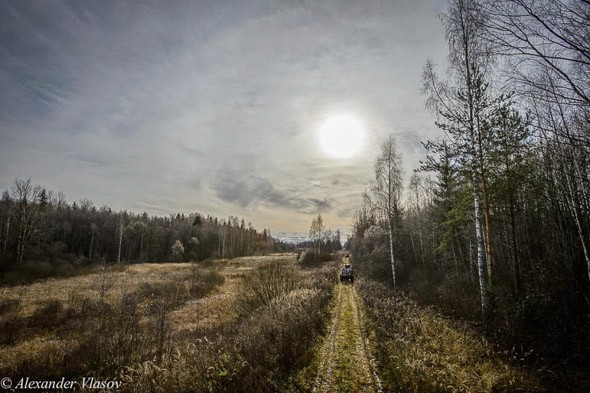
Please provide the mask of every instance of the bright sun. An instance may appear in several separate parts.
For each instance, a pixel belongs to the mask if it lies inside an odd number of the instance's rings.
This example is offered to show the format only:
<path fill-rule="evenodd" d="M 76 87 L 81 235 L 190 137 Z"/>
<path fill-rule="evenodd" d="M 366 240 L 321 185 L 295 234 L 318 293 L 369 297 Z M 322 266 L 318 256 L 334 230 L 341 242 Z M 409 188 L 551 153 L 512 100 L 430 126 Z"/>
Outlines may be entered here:
<path fill-rule="evenodd" d="M 320 145 L 325 152 L 331 156 L 337 158 L 347 158 L 356 154 L 362 146 L 364 138 L 364 129 L 358 120 L 350 116 L 343 115 L 329 118 L 321 127 L 319 137 Z"/>

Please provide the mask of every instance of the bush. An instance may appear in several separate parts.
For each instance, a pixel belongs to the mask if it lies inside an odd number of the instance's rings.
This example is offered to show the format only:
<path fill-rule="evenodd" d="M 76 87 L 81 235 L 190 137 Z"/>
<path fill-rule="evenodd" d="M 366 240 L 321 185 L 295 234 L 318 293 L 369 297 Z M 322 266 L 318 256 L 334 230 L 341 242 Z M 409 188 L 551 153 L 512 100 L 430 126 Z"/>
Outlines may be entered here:
<path fill-rule="evenodd" d="M 236 341 L 239 357 L 244 360 L 244 367 L 239 367 L 234 380 L 235 385 L 234 389 L 242 389 L 248 391 L 268 392 L 285 391 L 290 375 L 296 370 L 301 369 L 311 361 L 314 339 L 323 333 L 324 322 L 327 314 L 325 311 L 330 298 L 330 292 L 314 289 L 301 289 L 290 292 L 287 296 L 276 299 L 260 309 L 250 318 L 244 321 L 240 326 Z"/>
<path fill-rule="evenodd" d="M 53 328 L 61 324 L 63 319 L 64 306 L 62 301 L 53 299 L 45 302 L 43 306 L 39 307 L 33 314 L 30 318 L 28 325 L 39 329 L 46 329 Z"/>
<path fill-rule="evenodd" d="M 23 335 L 23 330 L 26 326 L 26 322 L 23 318 L 16 316 L 18 317 L 5 317 L 0 320 L 0 345 L 12 345 L 16 343 Z"/>
<path fill-rule="evenodd" d="M 237 298 L 237 306 L 238 312 L 242 315 L 247 315 L 253 312 L 257 309 L 268 304 L 275 299 L 286 296 L 290 292 L 295 289 L 300 278 L 299 273 L 296 269 L 281 264 L 277 262 L 275 262 L 261 266 L 243 279 Z"/>
<path fill-rule="evenodd" d="M 189 283 L 189 290 L 191 298 L 199 298 L 204 296 L 215 287 L 221 285 L 226 279 L 216 270 L 209 270 L 201 271 L 198 264 L 192 264 L 190 270 L 188 279 Z M 209 267 L 212 264 L 208 263 Z"/>
<path fill-rule="evenodd" d="M 17 309 L 20 305 L 21 301 L 18 299 L 4 299 L 0 300 L 0 316 L 11 312 Z"/>
<path fill-rule="evenodd" d="M 244 278 L 239 291 L 246 300 L 238 299 L 235 305 L 241 312 L 237 318 L 229 321 L 221 327 L 216 328 L 217 339 L 202 337 L 185 346 L 176 348 L 171 354 L 169 361 L 162 364 L 149 361 L 126 368 L 120 377 L 127 382 L 125 389 L 131 392 L 162 392 L 173 391 L 196 392 L 252 392 L 300 391 L 304 390 L 295 377 L 296 372 L 310 365 L 314 343 L 323 332 L 326 320 L 329 316 L 327 309 L 335 279 L 333 267 L 301 271 L 275 262 L 257 268 Z"/>
<path fill-rule="evenodd" d="M 325 262 L 336 260 L 333 254 L 326 252 L 321 252 L 318 256 L 318 254 L 312 251 L 305 251 L 302 257 L 300 255 L 298 258 L 300 264 L 304 266 L 318 266 Z"/>
<path fill-rule="evenodd" d="M 481 315 L 481 308 L 478 283 L 465 272 L 460 272 L 445 270 L 439 268 L 422 266 L 414 268 L 410 273 L 404 287 L 408 289 L 414 299 L 422 304 L 431 305 L 435 305 L 444 310 L 447 314 L 460 319 L 476 321 L 480 319 Z"/>
<path fill-rule="evenodd" d="M 68 260 L 57 258 L 53 262 L 37 261 L 28 261 L 19 266 L 13 266 L 10 270 L 5 273 L 0 281 L 1 285 L 14 285 L 27 284 L 35 281 L 53 277 L 70 277 L 79 274 L 87 273 L 89 269 L 84 267 L 80 267 L 73 264 Z"/>

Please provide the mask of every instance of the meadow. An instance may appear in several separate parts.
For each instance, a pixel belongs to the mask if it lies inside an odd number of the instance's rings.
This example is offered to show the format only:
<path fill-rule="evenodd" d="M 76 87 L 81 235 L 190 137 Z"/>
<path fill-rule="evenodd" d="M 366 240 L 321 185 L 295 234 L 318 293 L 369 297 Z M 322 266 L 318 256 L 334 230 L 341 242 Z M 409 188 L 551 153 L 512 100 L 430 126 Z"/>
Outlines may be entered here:
<path fill-rule="evenodd" d="M 296 254 L 278 254 L 269 256 L 237 258 L 230 260 L 212 260 L 201 263 L 142 264 L 122 266 L 101 266 L 89 274 L 68 278 L 46 280 L 26 285 L 0 288 L 0 374 L 16 379 L 23 377 L 47 380 L 89 377 L 123 381 L 122 390 L 133 392 L 184 391 L 277 391 L 298 390 L 298 372 L 311 364 L 313 343 L 323 334 L 328 306 L 335 278 L 333 264 L 312 268 L 296 267 Z"/>

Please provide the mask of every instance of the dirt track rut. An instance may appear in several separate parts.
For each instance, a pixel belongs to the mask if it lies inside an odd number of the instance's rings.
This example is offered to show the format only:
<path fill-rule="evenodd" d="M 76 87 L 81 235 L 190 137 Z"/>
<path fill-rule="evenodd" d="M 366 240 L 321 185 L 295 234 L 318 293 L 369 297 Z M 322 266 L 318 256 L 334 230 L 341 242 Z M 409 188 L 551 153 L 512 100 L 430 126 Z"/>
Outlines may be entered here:
<path fill-rule="evenodd" d="M 319 366 L 313 391 L 318 393 L 337 392 L 382 392 L 381 382 L 376 372 L 375 361 L 370 352 L 370 347 L 364 330 L 362 301 L 359 297 L 353 284 L 347 283 L 339 283 L 336 289 L 336 295 L 332 312 L 332 319 L 329 332 L 321 346 Z"/>

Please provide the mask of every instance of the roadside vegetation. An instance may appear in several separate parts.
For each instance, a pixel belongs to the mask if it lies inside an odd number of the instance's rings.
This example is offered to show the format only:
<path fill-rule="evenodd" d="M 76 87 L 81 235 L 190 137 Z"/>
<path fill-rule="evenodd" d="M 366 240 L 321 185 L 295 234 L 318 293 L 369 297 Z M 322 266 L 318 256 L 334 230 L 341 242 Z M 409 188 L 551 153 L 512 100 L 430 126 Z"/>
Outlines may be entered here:
<path fill-rule="evenodd" d="M 447 9 L 441 17 L 449 52 L 445 70 L 426 60 L 421 85 L 427 107 L 435 116 L 440 135 L 422 142 L 426 155 L 405 183 L 403 157 L 394 135 L 385 139 L 375 160 L 375 176 L 365 191 L 363 204 L 356 214 L 349 246 L 355 267 L 362 276 L 380 281 L 400 292 L 375 317 L 378 321 L 394 309 L 401 326 L 409 332 L 421 325 L 405 325 L 404 314 L 423 322 L 429 314 L 414 313 L 415 303 L 432 309 L 461 325 L 470 326 L 474 335 L 489 344 L 479 349 L 495 352 L 503 362 L 519 369 L 528 369 L 545 391 L 590 391 L 590 192 L 590 158 L 588 62 L 580 63 L 579 58 L 588 59 L 589 7 L 587 2 L 525 1 L 449 0 Z M 512 386 L 466 365 L 489 389 Z M 416 354 L 416 368 L 424 367 L 437 351 Z M 432 389 L 442 389 L 435 374 L 424 371 L 424 377 L 433 381 Z M 413 374 L 413 365 L 399 368 L 412 375 L 411 381 L 421 381 L 420 372 Z M 390 356 L 395 359 L 405 346 L 392 343 Z M 421 342 L 411 339 L 407 344 L 408 350 L 419 350 Z M 444 348 L 453 359 L 452 338 Z M 382 306 L 376 300 L 369 309 Z M 462 375 L 459 366 L 451 374 Z M 392 339 L 383 332 L 382 340 Z M 535 390 L 534 384 L 523 389 Z"/>
<path fill-rule="evenodd" d="M 384 391 L 433 393 L 438 392 L 539 392 L 544 391 L 536 377 L 526 370 L 517 367 L 505 360 L 501 354 L 496 354 L 492 346 L 467 324 L 443 316 L 432 308 L 420 306 L 401 291 L 393 291 L 384 284 L 362 278 L 357 285 L 366 305 L 368 327 L 373 333 L 373 341 L 379 344 L 373 346 Z"/>
<path fill-rule="evenodd" d="M 244 392 L 264 392 L 307 391 L 310 387 L 307 379 L 301 377 L 301 370 L 313 368 L 312 362 L 313 348 L 324 332 L 328 314 L 327 309 L 335 280 L 333 264 L 309 270 L 301 270 L 288 263 L 274 261 L 260 265 L 246 274 L 238 286 L 232 309 L 224 310 L 234 316 L 213 329 L 198 329 L 174 346 L 173 354 L 162 362 L 147 361 L 127 368 L 122 374 L 128 392 L 157 392 L 180 391 L 203 392 L 211 391 Z"/>
<path fill-rule="evenodd" d="M 295 253 L 260 257 L 248 257 L 197 263 L 142 264 L 120 267 L 102 266 L 97 272 L 64 279 L 50 279 L 27 285 L 0 288 L 0 374 L 16 379 L 29 376 L 39 379 L 79 378 L 85 376 L 123 381 L 123 391 L 136 392 L 302 391 L 306 382 L 298 377 L 299 371 L 311 366 L 313 347 L 323 333 L 329 315 L 327 311 L 335 279 L 333 262 L 312 268 L 297 267 Z"/>

